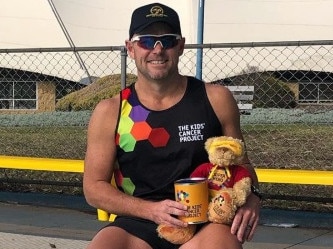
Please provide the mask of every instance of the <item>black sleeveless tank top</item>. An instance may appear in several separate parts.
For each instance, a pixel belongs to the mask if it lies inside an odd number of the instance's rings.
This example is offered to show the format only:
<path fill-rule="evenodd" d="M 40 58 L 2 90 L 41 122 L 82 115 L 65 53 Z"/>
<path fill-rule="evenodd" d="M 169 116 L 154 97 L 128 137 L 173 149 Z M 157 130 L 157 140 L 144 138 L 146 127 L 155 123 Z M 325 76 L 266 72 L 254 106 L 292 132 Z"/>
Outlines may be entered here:
<path fill-rule="evenodd" d="M 134 84 L 121 91 L 121 101 L 119 117 L 116 133 L 117 156 L 118 160 L 118 167 L 115 172 L 115 177 L 118 188 L 128 194 L 142 198 L 153 200 L 174 199 L 174 189 L 173 185 L 176 180 L 189 177 L 192 171 L 199 165 L 204 162 L 208 162 L 208 157 L 203 145 L 208 137 L 222 135 L 222 129 L 218 119 L 213 110 L 206 93 L 204 83 L 192 77 L 188 77 L 188 82 L 186 91 L 182 99 L 176 104 L 170 108 L 162 111 L 154 111 L 148 109 L 140 103 L 135 91 Z"/>

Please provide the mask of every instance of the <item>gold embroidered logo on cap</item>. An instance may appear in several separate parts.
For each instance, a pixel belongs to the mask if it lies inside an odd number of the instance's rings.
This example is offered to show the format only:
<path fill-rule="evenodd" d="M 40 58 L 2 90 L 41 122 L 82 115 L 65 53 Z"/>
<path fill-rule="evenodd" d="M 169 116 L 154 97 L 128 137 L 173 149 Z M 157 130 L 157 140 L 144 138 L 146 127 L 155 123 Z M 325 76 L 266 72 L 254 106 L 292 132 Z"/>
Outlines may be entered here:
<path fill-rule="evenodd" d="M 158 6 L 153 6 L 150 11 L 150 14 L 146 15 L 146 17 L 166 17 L 168 16 L 164 14 L 164 9 L 163 11 L 162 7 Z"/>

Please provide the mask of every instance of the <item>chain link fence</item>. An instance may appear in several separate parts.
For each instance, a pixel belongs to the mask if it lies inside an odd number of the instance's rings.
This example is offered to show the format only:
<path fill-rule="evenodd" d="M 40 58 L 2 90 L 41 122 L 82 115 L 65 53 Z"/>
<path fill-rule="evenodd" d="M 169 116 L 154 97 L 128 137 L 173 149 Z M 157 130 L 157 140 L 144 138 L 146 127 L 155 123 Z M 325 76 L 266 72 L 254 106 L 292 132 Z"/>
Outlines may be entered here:
<path fill-rule="evenodd" d="M 333 158 L 332 148 L 333 96 L 333 41 L 316 41 L 311 42 L 297 42 L 188 45 L 180 61 L 180 70 L 182 74 L 195 75 L 198 68 L 196 57 L 198 49 L 203 49 L 202 68 L 202 79 L 208 82 L 239 86 L 243 85 L 254 86 L 253 99 L 253 109 L 247 114 L 240 117 L 250 157 L 256 167 L 311 168 L 331 169 Z M 37 156 L 45 156 L 66 158 L 83 159 L 85 144 L 73 149 L 73 154 L 61 153 L 73 145 L 57 143 L 46 144 L 49 135 L 43 129 L 57 130 L 70 126 L 85 130 L 91 110 L 95 103 L 85 110 L 66 112 L 57 112 L 56 103 L 70 93 L 80 90 L 104 77 L 111 75 L 120 75 L 117 84 L 125 84 L 123 75 L 136 73 L 133 61 L 128 59 L 124 47 L 104 47 L 71 49 L 67 48 L 39 49 L 0 50 L 1 69 L 0 74 L 0 129 L 11 129 L 15 131 L 38 127 L 36 136 L 39 140 L 38 144 L 43 147 L 38 149 L 30 144 L 23 148 L 14 143 L 15 139 L 7 139 L 5 131 L 1 132 L 0 154 L 11 155 L 33 156 L 34 151 L 38 151 Z M 45 151 L 48 146 L 54 155 Z M 79 133 L 80 141 L 84 135 Z M 32 134 L 26 133 L 27 139 Z M 22 143 L 26 138 L 20 138 Z"/>
<path fill-rule="evenodd" d="M 188 45 L 180 59 L 179 69 L 182 74 L 195 76 L 198 71 L 202 72 L 202 79 L 208 83 L 238 86 L 254 86 L 253 98 L 248 101 L 252 106 L 252 110 L 241 116 L 241 124 L 246 142 L 249 156 L 254 166 L 262 168 L 282 168 L 332 170 L 333 166 L 333 41 L 310 41 L 308 42 L 286 42 Z M 92 110 L 99 99 L 94 96 L 103 91 L 102 98 L 119 91 L 120 87 L 135 81 L 136 68 L 133 61 L 129 59 L 123 46 L 111 47 L 27 49 L 0 50 L 0 155 L 7 155 L 79 159 L 83 159 L 85 153 L 87 124 Z M 71 95 L 74 97 L 65 109 L 59 107 L 59 103 Z M 196 57 L 199 50 L 204 53 L 199 65 Z M 90 97 L 86 105 L 76 103 Z M 108 91 L 108 85 L 116 88 Z"/>

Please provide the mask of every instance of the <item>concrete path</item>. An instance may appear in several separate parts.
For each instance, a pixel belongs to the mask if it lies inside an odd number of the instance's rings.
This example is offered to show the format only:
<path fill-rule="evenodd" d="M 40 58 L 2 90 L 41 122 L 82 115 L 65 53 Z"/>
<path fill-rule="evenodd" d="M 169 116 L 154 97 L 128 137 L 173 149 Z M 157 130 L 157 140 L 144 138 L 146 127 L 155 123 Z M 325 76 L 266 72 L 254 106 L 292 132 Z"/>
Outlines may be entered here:
<path fill-rule="evenodd" d="M 86 248 L 89 242 L 96 232 L 107 223 L 98 221 L 94 210 L 79 200 L 74 204 L 75 208 L 54 207 L 27 205 L 16 204 L 15 202 L 7 203 L 2 202 L 0 197 L 0 249 L 48 249 L 52 248 L 61 249 Z M 244 244 L 244 249 L 280 249 L 284 248 L 301 249 L 333 249 L 333 213 L 317 213 L 275 210 L 263 209 L 261 223 L 256 233 L 254 240 Z"/>

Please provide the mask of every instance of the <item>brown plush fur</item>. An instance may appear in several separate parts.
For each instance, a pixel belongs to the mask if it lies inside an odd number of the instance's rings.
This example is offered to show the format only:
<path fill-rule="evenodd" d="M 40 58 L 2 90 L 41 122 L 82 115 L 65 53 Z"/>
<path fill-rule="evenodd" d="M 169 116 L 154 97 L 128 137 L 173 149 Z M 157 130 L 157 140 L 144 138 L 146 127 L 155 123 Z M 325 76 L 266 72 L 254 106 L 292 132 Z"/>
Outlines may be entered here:
<path fill-rule="evenodd" d="M 237 208 L 234 203 L 234 192 L 230 189 L 223 189 L 219 191 L 219 192 L 211 201 L 209 205 L 208 212 L 208 220 L 214 223 L 227 224 L 231 224 Z"/>
<path fill-rule="evenodd" d="M 209 158 L 209 162 L 210 162 L 215 165 L 228 166 L 230 165 L 239 163 L 242 159 L 244 155 L 244 144 L 241 140 L 230 137 L 222 136 L 218 137 L 212 137 L 208 139 L 205 143 L 205 148 L 208 153 Z M 235 152 L 231 150 L 227 147 L 228 143 L 228 142 L 235 143 L 240 150 L 238 154 L 235 154 Z M 220 141 L 224 141 L 227 143 L 224 145 L 218 146 L 215 144 L 220 142 Z"/>
<path fill-rule="evenodd" d="M 163 224 L 158 226 L 157 231 L 160 237 L 165 239 L 174 244 L 183 244 L 192 238 L 194 234 L 196 229 L 196 225 L 189 225 L 185 228 L 181 228 L 173 227 L 167 225 L 163 225 Z"/>

